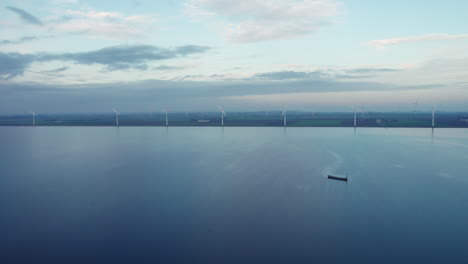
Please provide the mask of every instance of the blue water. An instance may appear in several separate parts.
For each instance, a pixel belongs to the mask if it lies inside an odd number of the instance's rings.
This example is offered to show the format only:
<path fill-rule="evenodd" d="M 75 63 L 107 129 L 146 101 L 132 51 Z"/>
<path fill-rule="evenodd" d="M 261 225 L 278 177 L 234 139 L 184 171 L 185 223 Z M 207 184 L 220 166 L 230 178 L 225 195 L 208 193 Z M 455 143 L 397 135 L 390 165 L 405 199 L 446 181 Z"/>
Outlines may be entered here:
<path fill-rule="evenodd" d="M 339 128 L 284 128 L 124 127 L 0 127 L 0 263 L 468 263 L 468 129 L 425 129 Z M 326 179 L 328 174 L 348 175 L 349 183 Z"/>

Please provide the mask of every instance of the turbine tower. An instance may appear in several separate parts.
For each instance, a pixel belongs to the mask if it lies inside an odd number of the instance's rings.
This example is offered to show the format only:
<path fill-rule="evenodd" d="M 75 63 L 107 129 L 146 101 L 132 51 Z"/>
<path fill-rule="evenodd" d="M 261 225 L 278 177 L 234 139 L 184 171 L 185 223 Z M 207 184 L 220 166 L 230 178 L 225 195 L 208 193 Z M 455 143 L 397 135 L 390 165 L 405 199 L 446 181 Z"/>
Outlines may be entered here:
<path fill-rule="evenodd" d="M 119 120 L 120 112 L 114 108 L 112 109 L 115 113 L 116 117 L 116 126 L 119 126 Z"/>
<path fill-rule="evenodd" d="M 362 110 L 356 106 L 354 106 L 351 108 L 355 110 L 354 115 L 354 127 L 357 127 L 357 113 L 358 111 L 362 112 Z"/>
<path fill-rule="evenodd" d="M 284 125 L 285 128 L 287 125 L 287 106 L 284 106 L 282 114 Z"/>
<path fill-rule="evenodd" d="M 32 122 L 33 126 L 36 126 L 36 118 L 35 120 L 36 113 L 35 112 L 31 112 L 32 116 Z"/>
<path fill-rule="evenodd" d="M 222 107 L 218 105 L 218 107 L 221 112 L 221 125 L 224 126 L 224 118 L 226 115 L 226 113 Z"/>
<path fill-rule="evenodd" d="M 420 105 L 421 97 L 418 97 L 416 101 L 412 103 L 414 105 L 414 109 L 413 111 L 414 115 L 417 115 L 418 109 L 418 108 Z"/>
<path fill-rule="evenodd" d="M 435 126 L 435 113 L 438 109 L 439 107 L 435 105 L 433 105 L 432 110 L 432 128 L 436 127 Z"/>
<path fill-rule="evenodd" d="M 168 111 L 170 110 L 162 110 L 160 111 L 165 112 L 165 123 L 167 127 L 168 125 Z"/>
<path fill-rule="evenodd" d="M 419 96 L 415 102 L 413 102 L 413 105 L 415 106 L 415 110 L 416 112 L 418 105 L 419 107 L 419 103 L 421 98 Z"/>

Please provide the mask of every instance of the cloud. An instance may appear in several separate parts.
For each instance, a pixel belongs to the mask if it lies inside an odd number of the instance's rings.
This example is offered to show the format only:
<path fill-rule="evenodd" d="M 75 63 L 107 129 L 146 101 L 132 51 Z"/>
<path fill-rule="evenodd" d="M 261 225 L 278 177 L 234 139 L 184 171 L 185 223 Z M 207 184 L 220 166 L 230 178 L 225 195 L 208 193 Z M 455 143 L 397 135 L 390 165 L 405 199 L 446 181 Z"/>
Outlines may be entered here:
<path fill-rule="evenodd" d="M 78 0 L 52 0 L 53 3 L 58 4 L 76 4 L 80 1 Z"/>
<path fill-rule="evenodd" d="M 325 26 L 333 23 L 333 18 L 337 16 L 340 12 L 341 4 L 330 0 L 288 0 L 282 1 L 260 0 L 239 0 L 235 1 L 229 0 L 192 0 L 185 4 L 186 11 L 193 16 L 221 16 L 226 18 L 231 24 L 227 29 L 227 41 L 238 44 L 281 39 L 287 39 L 299 37 L 313 33 Z"/>
<path fill-rule="evenodd" d="M 267 72 L 254 74 L 252 77 L 254 79 L 277 80 L 293 80 L 316 79 L 347 79 L 368 78 L 377 76 L 381 73 L 395 72 L 399 71 L 398 69 L 380 68 L 364 68 L 344 69 L 340 69 L 323 69 L 312 71 L 287 71 Z"/>
<path fill-rule="evenodd" d="M 114 39 L 127 39 L 130 37 L 143 36 L 148 33 L 158 29 L 155 25 L 156 21 L 154 15 L 127 15 L 117 12 L 106 12 L 94 10 L 88 7 L 84 7 L 78 10 L 74 9 L 59 8 L 51 8 L 52 15 L 47 17 L 47 20 L 42 21 L 25 11 L 16 7 L 6 6 L 7 9 L 18 14 L 22 20 L 28 23 L 41 26 L 44 25 L 50 31 L 66 33 L 83 34 Z M 63 3 L 73 3 L 76 1 L 60 0 L 56 1 Z"/>
<path fill-rule="evenodd" d="M 27 36 L 16 40 L 2 40 L 0 41 L 0 45 L 18 44 L 21 44 L 27 42 L 28 42 L 39 39 L 37 38 L 39 37 L 31 36 Z"/>
<path fill-rule="evenodd" d="M 113 38 L 125 39 L 129 37 L 143 34 L 154 29 L 153 26 L 156 20 L 150 16 L 142 15 L 126 16 L 117 12 L 103 12 L 92 10 L 79 11 L 75 10 L 58 10 L 59 16 L 51 22 L 51 26 L 54 30 L 62 32 L 70 33 L 87 34 L 95 36 Z"/>
<path fill-rule="evenodd" d="M 41 26 L 43 24 L 38 18 L 34 16 L 22 9 L 10 6 L 5 7 L 19 15 L 22 20 L 27 23 Z"/>
<path fill-rule="evenodd" d="M 361 74 L 363 73 L 365 74 L 370 73 L 378 73 L 395 72 L 400 71 L 399 69 L 383 68 L 357 68 L 353 69 L 350 69 L 345 72 L 352 73 L 357 73 Z"/>
<path fill-rule="evenodd" d="M 57 85 L 6 83 L 0 87 L 0 112 L 16 112 L 34 109 L 40 112 L 85 112 L 108 111 L 113 107 L 118 107 L 123 111 L 143 111 L 156 105 L 162 109 L 167 108 L 174 110 L 180 109 L 195 110 L 215 110 L 216 104 L 222 104 L 230 109 L 243 110 L 258 106 L 257 102 L 250 103 L 249 98 L 255 98 L 267 101 L 270 96 L 277 98 L 293 98 L 302 97 L 307 94 L 314 95 L 316 101 L 325 94 L 330 94 L 344 101 L 349 100 L 343 98 L 342 94 L 354 93 L 355 97 L 359 97 L 360 93 L 367 92 L 407 92 L 407 90 L 423 90 L 429 88 L 425 86 L 401 86 L 367 82 L 350 82 L 331 80 L 304 79 L 306 80 L 282 80 L 273 82 L 266 80 L 214 81 L 173 81 L 151 80 L 102 84 L 68 85 Z M 347 105 L 353 104 L 347 101 Z M 291 106 L 295 105 L 291 102 Z"/>
<path fill-rule="evenodd" d="M 150 62 L 184 57 L 193 54 L 202 53 L 208 50 L 208 47 L 191 45 L 177 47 L 170 49 L 147 45 L 136 45 L 132 46 L 114 46 L 101 49 L 95 51 L 75 53 L 52 54 L 42 55 L 38 60 L 47 61 L 55 60 L 66 61 L 71 61 L 78 64 L 90 65 L 95 64 L 100 64 L 106 66 L 108 71 L 127 69 L 145 70 L 149 67 L 145 64 Z"/>
<path fill-rule="evenodd" d="M 405 68 L 399 71 L 386 73 L 378 78 L 374 78 L 374 81 L 392 83 L 400 85 L 404 84 L 407 85 L 436 84 L 443 84 L 452 87 L 459 87 L 464 85 L 466 88 L 466 83 L 468 83 L 468 57 L 459 57 L 455 58 L 447 58 L 433 59 L 421 62 L 414 66 Z"/>
<path fill-rule="evenodd" d="M 35 56 L 30 54 L 10 53 L 4 53 L 0 52 L 0 79 L 5 79 L 7 80 L 15 77 L 24 74 L 25 69 L 35 60 Z"/>
<path fill-rule="evenodd" d="M 30 42 L 36 40 L 47 38 L 51 38 L 54 36 L 44 36 L 40 37 L 34 36 L 27 36 L 14 40 L 2 40 L 0 41 L 0 45 L 5 45 L 22 44 L 28 42 Z"/>
<path fill-rule="evenodd" d="M 399 38 L 395 38 L 376 40 L 369 41 L 363 44 L 369 46 L 373 46 L 377 48 L 384 48 L 391 45 L 396 45 L 404 43 L 411 43 L 424 42 L 442 40 L 457 40 L 468 39 L 468 34 L 426 34 L 428 35 L 415 36 L 403 37 Z"/>
<path fill-rule="evenodd" d="M 176 66 L 164 65 L 160 65 L 155 67 L 154 67 L 151 69 L 158 70 L 166 71 L 173 70 L 180 70 L 186 68 L 183 66 Z"/>
<path fill-rule="evenodd" d="M 0 77 L 4 79 L 10 79 L 24 73 L 25 69 L 29 67 L 34 62 L 61 61 L 69 61 L 77 64 L 90 65 L 97 64 L 105 66 L 108 71 L 133 69 L 138 70 L 148 70 L 148 65 L 146 64 L 156 61 L 172 59 L 189 56 L 189 55 L 202 53 L 208 51 L 209 47 L 190 45 L 184 46 L 180 46 L 173 48 L 164 48 L 148 45 L 134 45 L 132 46 L 113 46 L 93 51 L 72 53 L 49 54 L 45 53 L 31 54 L 9 53 L 0 53 Z"/>
<path fill-rule="evenodd" d="M 63 67 L 58 68 L 51 70 L 41 72 L 43 73 L 57 73 L 65 71 L 69 69 L 70 68 L 65 66 Z"/>
<path fill-rule="evenodd" d="M 272 80 L 282 80 L 301 79 L 307 79 L 313 77 L 320 77 L 320 73 L 318 72 L 308 72 L 288 71 L 281 71 L 277 72 L 273 72 L 259 73 L 254 75 L 253 78 L 267 79 Z"/>

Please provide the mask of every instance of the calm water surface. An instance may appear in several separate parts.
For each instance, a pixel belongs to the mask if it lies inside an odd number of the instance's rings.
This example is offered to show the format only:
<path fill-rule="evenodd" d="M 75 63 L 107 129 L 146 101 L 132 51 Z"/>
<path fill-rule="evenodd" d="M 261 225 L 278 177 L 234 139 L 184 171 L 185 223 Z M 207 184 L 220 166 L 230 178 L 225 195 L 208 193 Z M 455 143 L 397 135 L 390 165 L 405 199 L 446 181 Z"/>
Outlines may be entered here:
<path fill-rule="evenodd" d="M 468 129 L 436 129 L 432 135 L 431 129 L 335 128 L 269 128 L 132 127 L 0 127 L 0 263 L 468 263 Z M 327 174 L 349 175 L 349 183 L 326 179 Z"/>

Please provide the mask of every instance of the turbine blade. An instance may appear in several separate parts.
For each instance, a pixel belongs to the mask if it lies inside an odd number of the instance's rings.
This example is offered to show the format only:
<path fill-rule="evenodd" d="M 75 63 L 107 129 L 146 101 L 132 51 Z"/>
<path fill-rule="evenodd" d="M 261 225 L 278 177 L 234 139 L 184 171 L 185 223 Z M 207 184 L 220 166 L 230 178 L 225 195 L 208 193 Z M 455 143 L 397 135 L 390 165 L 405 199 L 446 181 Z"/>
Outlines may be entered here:
<path fill-rule="evenodd" d="M 287 107 L 289 106 L 285 105 L 283 109 L 282 116 L 284 116 L 285 115 L 287 111 Z"/>
<path fill-rule="evenodd" d="M 218 107 L 223 114 L 225 117 L 226 115 L 226 113 L 222 107 L 218 105 Z"/>

